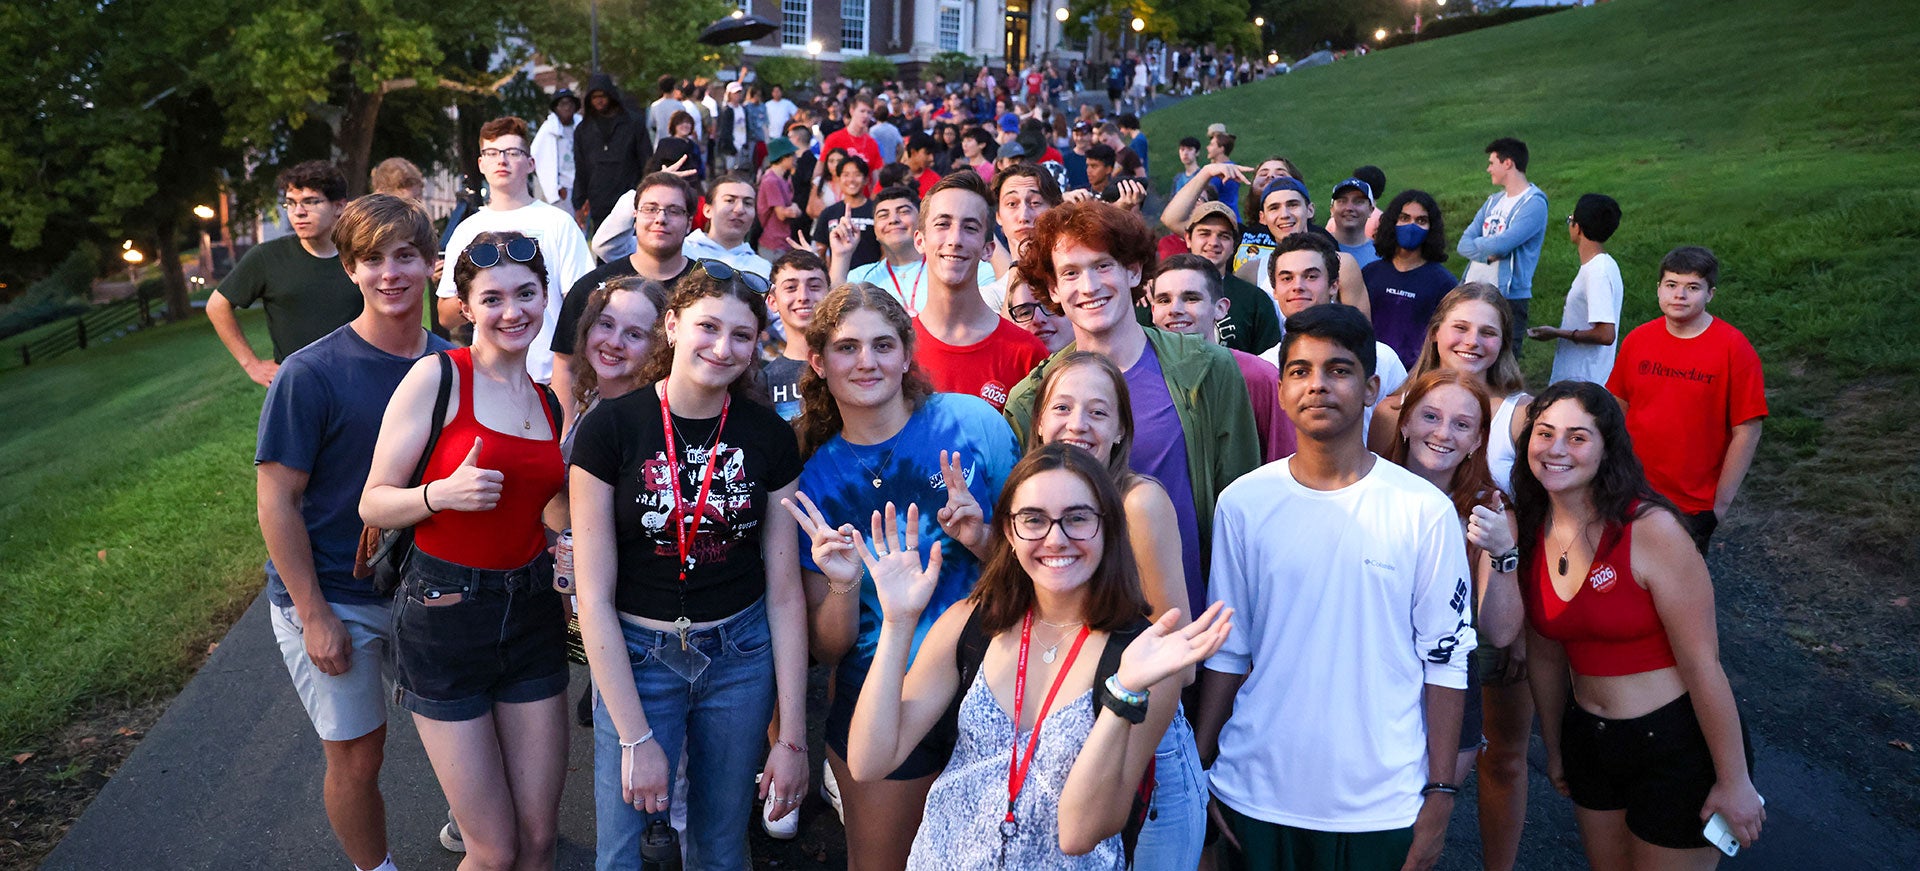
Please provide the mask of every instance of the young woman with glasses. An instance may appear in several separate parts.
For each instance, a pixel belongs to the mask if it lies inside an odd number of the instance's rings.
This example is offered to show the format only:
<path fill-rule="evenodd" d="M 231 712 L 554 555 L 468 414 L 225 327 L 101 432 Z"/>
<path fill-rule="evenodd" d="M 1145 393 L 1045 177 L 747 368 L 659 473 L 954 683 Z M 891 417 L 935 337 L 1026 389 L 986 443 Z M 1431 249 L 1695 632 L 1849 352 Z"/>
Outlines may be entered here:
<path fill-rule="evenodd" d="M 801 380 L 802 413 L 797 420 L 806 462 L 796 500 L 788 506 L 806 537 L 800 559 L 808 585 L 814 658 L 836 666 L 825 740 L 847 830 L 849 870 L 898 868 L 905 864 L 929 788 L 949 752 L 938 740 L 922 742 L 898 765 L 868 782 L 849 777 L 847 736 L 855 705 L 872 662 L 883 615 L 877 594 L 852 547 L 854 533 L 893 504 L 918 506 L 917 539 L 921 556 L 943 555 L 937 585 L 916 623 L 914 638 L 921 639 L 944 610 L 971 593 L 989 548 L 985 506 L 991 505 L 1019 454 L 1012 431 L 999 412 L 979 397 L 935 393 L 914 362 L 915 331 L 901 303 L 875 285 L 859 282 L 834 288 L 817 306 L 807 331 L 808 367 Z"/>
<path fill-rule="evenodd" d="M 638 378 L 646 386 L 605 401 L 581 421 L 574 443 L 570 490 L 581 629 L 600 702 L 595 709 L 595 796 L 599 868 L 639 868 L 639 844 L 647 825 L 668 815 L 676 761 L 685 747 L 688 773 L 686 867 L 736 870 L 748 864 L 746 837 L 756 773 L 761 774 L 760 797 L 772 796 L 782 815 L 805 794 L 808 780 L 805 735 L 806 604 L 797 571 L 793 519 L 768 506 L 791 495 L 801 466 L 791 428 L 772 411 L 755 378 L 757 338 L 767 324 L 763 279 L 706 259 L 679 281 L 662 316 L 661 334 Z M 762 765 L 759 753 L 777 702 L 781 731 Z"/>
<path fill-rule="evenodd" d="M 1216 606 L 1182 629 L 1177 610 L 1150 624 L 1131 555 L 1125 508 L 1108 470 L 1080 447 L 1051 443 L 1035 450 L 1013 467 L 992 516 L 992 555 L 971 597 L 947 609 L 928 631 L 909 669 L 914 628 L 937 587 L 942 555 L 936 549 L 924 563 L 918 551 L 918 506 L 900 512 L 891 507 L 871 525 L 872 540 L 855 533 L 853 546 L 873 579 L 883 616 L 873 663 L 852 718 L 848 764 L 856 778 L 876 778 L 897 767 L 944 718 L 955 734 L 954 752 L 931 789 L 908 869 L 1120 869 L 1126 866 L 1122 837 L 1139 784 L 1177 705 L 1181 674 L 1218 649 L 1230 630 L 1231 615 Z"/>
<path fill-rule="evenodd" d="M 558 444 L 558 402 L 526 373 L 526 360 L 546 311 L 546 265 L 534 239 L 518 233 L 481 233 L 457 256 L 452 274 L 462 315 L 474 324 L 473 346 L 423 358 L 407 375 L 388 406 L 359 509 L 366 524 L 389 529 L 413 525 L 415 538 L 392 609 L 395 681 L 401 705 L 410 711 L 473 862 L 485 867 L 552 867 L 567 749 L 565 690 L 568 682 L 561 597 L 553 588 L 544 524 L 565 525 L 559 497 L 566 475 Z M 451 365 L 452 383 L 438 438 L 430 438 L 443 365 Z M 428 459 L 418 487 L 409 484 L 423 453 Z"/>

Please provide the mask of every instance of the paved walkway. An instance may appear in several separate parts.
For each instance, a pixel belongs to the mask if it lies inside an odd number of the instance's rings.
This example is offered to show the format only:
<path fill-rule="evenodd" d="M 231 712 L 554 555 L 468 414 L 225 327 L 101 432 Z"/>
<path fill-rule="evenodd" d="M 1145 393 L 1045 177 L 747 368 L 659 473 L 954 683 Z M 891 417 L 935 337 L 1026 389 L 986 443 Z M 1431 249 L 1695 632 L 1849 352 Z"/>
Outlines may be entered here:
<path fill-rule="evenodd" d="M 248 611 L 44 864 L 44 869 L 343 869 L 347 864 L 335 845 L 321 805 L 322 752 L 281 664 L 262 597 Z M 1856 798 L 1857 788 L 1827 770 L 1755 736 L 1757 763 L 1770 805 L 1766 840 L 1732 866 L 1747 871 L 1818 868 L 1850 869 L 1909 868 L 1920 851 L 1920 834 L 1912 826 L 1874 817 Z M 383 779 L 393 852 L 401 869 L 452 869 L 458 861 L 436 842 L 446 807 L 409 719 L 396 708 L 391 719 Z M 1569 803 L 1552 793 L 1541 772 L 1544 754 L 1536 737 L 1528 827 L 1519 867 L 1549 869 L 1583 867 Z M 558 869 L 586 869 L 592 866 L 591 745 L 586 732 L 574 728 L 569 779 L 563 800 Z M 837 822 L 817 799 L 802 812 L 806 827 L 797 843 L 755 839 L 756 863 L 763 867 L 826 868 L 838 863 L 816 861 L 839 836 Z M 1457 813 L 1441 869 L 1477 869 L 1478 840 L 1469 812 Z M 576 667 L 572 694 L 585 685 L 583 669 Z"/>

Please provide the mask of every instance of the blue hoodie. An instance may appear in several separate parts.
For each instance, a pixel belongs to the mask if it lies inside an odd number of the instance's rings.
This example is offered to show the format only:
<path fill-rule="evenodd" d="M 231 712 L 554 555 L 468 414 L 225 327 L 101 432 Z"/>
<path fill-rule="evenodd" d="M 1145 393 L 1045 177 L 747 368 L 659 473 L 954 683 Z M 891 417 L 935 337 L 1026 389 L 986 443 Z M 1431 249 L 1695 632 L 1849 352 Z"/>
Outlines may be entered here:
<path fill-rule="evenodd" d="M 1487 214 L 1505 194 L 1498 190 L 1488 198 L 1467 226 L 1457 246 L 1457 252 L 1471 261 L 1485 262 L 1498 257 L 1499 289 L 1507 299 L 1526 299 L 1531 297 L 1531 283 L 1538 263 L 1549 213 L 1547 196 L 1536 186 L 1530 184 L 1511 208 L 1506 229 L 1497 235 L 1483 236 L 1481 228 Z"/>

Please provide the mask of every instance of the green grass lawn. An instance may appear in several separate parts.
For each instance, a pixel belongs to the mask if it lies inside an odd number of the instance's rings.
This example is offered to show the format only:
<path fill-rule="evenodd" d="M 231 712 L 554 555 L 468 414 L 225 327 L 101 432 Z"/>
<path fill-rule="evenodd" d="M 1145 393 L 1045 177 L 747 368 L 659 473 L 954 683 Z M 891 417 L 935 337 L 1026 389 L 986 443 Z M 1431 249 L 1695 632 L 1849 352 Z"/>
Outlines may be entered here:
<path fill-rule="evenodd" d="M 1323 221 L 1330 185 L 1364 163 L 1384 168 L 1390 193 L 1416 186 L 1437 196 L 1452 243 L 1489 192 L 1483 147 L 1496 136 L 1518 136 L 1531 146 L 1531 176 L 1553 203 L 1546 243 L 1535 283 L 1531 322 L 1555 324 L 1578 262 L 1561 223 L 1581 193 L 1607 193 L 1622 203 L 1625 220 L 1610 245 L 1627 286 L 1626 328 L 1659 316 L 1654 294 L 1659 257 L 1680 243 L 1710 245 L 1724 262 L 1713 311 L 1746 332 L 1763 355 L 1772 409 L 1758 467 L 1741 499 L 1792 516 L 1788 526 L 1840 556 L 1883 560 L 1883 571 L 1898 575 L 1920 539 L 1919 419 L 1911 411 L 1920 381 L 1920 157 L 1920 26 L 1904 4 L 1850 0 L 1813 4 L 1788 0 L 1619 0 L 1487 30 L 1385 51 L 1179 104 L 1145 118 L 1163 188 L 1177 165 L 1175 142 L 1221 120 L 1238 136 L 1234 159 L 1249 165 L 1278 152 L 1301 165 Z M 1544 383 L 1553 346 L 1530 342 L 1525 361 L 1531 384 Z"/>
<path fill-rule="evenodd" d="M 164 697 L 177 691 L 226 622 L 260 589 L 263 552 L 255 517 L 251 457 L 262 391 L 246 380 L 203 319 L 153 329 L 0 376 L 0 529 L 0 750 L 24 750 L 88 704 Z M 264 321 L 256 311 L 241 313 L 252 334 L 265 338 Z"/>

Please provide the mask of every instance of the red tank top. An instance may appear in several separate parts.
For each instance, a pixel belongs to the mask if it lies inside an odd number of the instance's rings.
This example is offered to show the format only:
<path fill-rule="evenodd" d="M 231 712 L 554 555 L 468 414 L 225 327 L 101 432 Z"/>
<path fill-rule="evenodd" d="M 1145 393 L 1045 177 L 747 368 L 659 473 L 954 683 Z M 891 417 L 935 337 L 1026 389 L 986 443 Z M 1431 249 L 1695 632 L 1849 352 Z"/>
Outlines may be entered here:
<path fill-rule="evenodd" d="M 1521 585 L 1530 623 L 1542 636 L 1562 643 L 1574 672 L 1590 676 L 1621 676 L 1653 671 L 1677 665 L 1650 593 L 1633 579 L 1631 563 L 1631 523 L 1609 525 L 1603 534 L 1587 577 L 1569 601 L 1562 601 L 1552 582 L 1543 548 L 1537 546 L 1527 568 L 1532 582 Z"/>
<path fill-rule="evenodd" d="M 415 544 L 422 551 L 440 559 L 477 569 L 504 570 L 518 568 L 531 562 L 546 545 L 541 519 L 542 510 L 565 483 L 566 471 L 555 435 L 559 428 L 548 410 L 549 437 L 542 439 L 527 438 L 487 428 L 473 414 L 473 370 L 470 349 L 462 348 L 447 352 L 458 373 L 459 396 L 457 412 L 444 426 L 422 480 L 435 482 L 451 475 L 466 457 L 477 437 L 483 443 L 477 462 L 481 468 L 501 471 L 504 478 L 500 501 L 494 508 L 483 512 L 443 510 L 415 525 Z"/>

